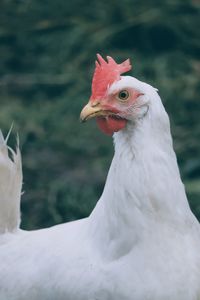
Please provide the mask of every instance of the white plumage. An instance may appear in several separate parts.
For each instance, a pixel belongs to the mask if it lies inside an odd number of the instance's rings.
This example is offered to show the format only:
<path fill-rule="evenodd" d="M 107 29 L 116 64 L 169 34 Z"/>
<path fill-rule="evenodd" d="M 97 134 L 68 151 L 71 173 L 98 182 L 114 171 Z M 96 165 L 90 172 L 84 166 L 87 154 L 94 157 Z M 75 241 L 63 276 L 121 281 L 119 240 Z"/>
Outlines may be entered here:
<path fill-rule="evenodd" d="M 156 90 L 149 85 L 129 76 L 123 76 L 109 87 L 107 93 L 111 94 L 116 91 L 126 88 L 133 88 L 141 93 L 138 100 L 137 105 L 131 107 L 127 116 L 128 123 L 125 128 L 114 134 L 115 154 L 108 175 L 103 193 L 91 215 L 85 219 L 56 226 L 46 229 L 28 232 L 18 229 L 19 217 L 19 190 L 21 190 L 21 165 L 19 151 L 14 156 L 14 161 L 9 160 L 5 144 L 1 137 L 0 158 L 0 233 L 0 300 L 98 300 L 200 300 L 200 226 L 189 207 L 179 172 L 171 138 L 169 120 Z M 126 116 L 124 111 L 121 116 Z"/>

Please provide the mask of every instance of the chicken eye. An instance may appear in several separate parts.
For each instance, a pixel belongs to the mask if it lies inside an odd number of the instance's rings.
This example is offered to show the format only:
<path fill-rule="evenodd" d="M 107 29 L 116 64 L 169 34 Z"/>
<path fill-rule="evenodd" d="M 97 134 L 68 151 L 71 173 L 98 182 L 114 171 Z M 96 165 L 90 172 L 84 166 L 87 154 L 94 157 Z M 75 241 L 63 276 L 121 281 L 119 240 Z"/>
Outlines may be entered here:
<path fill-rule="evenodd" d="M 123 90 L 119 92 L 118 95 L 119 100 L 124 101 L 128 99 L 129 97 L 129 92 L 127 90 Z"/>

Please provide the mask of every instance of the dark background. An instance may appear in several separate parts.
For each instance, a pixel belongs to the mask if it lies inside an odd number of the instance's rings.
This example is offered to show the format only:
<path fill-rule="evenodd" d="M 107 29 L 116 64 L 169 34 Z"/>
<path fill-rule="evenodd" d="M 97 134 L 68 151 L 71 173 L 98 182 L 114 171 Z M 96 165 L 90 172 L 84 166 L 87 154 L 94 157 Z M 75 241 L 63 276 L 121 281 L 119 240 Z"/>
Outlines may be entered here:
<path fill-rule="evenodd" d="M 81 126 L 79 120 L 79 112 L 90 96 L 91 82 L 96 52 L 112 56 L 119 62 L 131 57 L 133 65 L 133 75 L 157 87 L 170 117 L 174 144 L 183 180 L 185 184 L 191 207 L 200 221 L 200 86 L 199 78 L 200 70 L 200 0 L 175 0 L 171 1 L 145 0 L 125 0 L 111 1 L 75 0 L 71 1 L 63 0 L 1 0 L 0 5 L 0 125 L 5 135 L 14 121 L 13 133 L 19 133 L 23 160 L 24 180 L 22 202 L 22 227 L 26 229 L 39 228 L 87 216 L 94 206 L 102 191 L 109 166 L 113 154 L 112 139 L 100 133 L 93 121 Z M 15 145 L 14 134 L 10 138 L 10 145 Z"/>

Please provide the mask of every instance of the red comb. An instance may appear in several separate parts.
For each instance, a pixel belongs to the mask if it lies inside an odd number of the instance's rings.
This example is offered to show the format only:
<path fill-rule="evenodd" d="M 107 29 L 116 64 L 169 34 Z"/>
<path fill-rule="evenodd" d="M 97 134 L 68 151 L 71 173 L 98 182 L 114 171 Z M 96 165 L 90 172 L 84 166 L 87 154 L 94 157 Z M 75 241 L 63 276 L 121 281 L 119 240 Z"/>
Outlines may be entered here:
<path fill-rule="evenodd" d="M 107 61 L 104 60 L 100 54 L 97 54 L 97 58 L 98 60 L 94 63 L 96 63 L 96 67 L 94 73 L 92 83 L 92 94 L 91 99 L 99 99 L 103 96 L 104 96 L 106 92 L 108 87 L 114 82 L 119 80 L 121 74 L 131 70 L 132 67 L 129 59 L 120 64 L 117 64 L 114 59 L 108 56 L 107 57 Z"/>

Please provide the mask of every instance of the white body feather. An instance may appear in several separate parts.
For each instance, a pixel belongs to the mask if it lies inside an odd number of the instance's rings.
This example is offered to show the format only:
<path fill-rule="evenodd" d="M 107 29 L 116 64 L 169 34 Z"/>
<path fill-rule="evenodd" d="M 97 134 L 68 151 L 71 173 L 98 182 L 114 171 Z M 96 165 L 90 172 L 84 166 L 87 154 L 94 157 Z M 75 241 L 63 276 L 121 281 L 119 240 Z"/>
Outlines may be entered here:
<path fill-rule="evenodd" d="M 127 128 L 114 135 L 115 147 L 115 154 L 109 172 L 104 191 L 97 205 L 89 218 L 71 223 L 60 225 L 47 229 L 30 232 L 20 231 L 16 233 L 5 233 L 1 235 L 2 243 L 0 250 L 0 300 L 39 300 L 93 300 L 97 299 L 110 300 L 200 300 L 200 225 L 190 210 L 186 197 L 184 187 L 181 181 L 175 155 L 173 149 L 168 118 L 157 93 L 152 87 L 131 77 L 124 77 L 117 85 L 129 85 L 141 90 L 150 101 L 154 102 L 145 118 L 138 119 L 137 124 L 129 123 Z M 2 228 L 9 227 L 8 220 L 0 220 Z M 0 197 L 1 205 L 5 210 L 4 201 L 11 201 Z M 0 179 L 6 170 L 0 168 Z M 17 197 L 11 200 L 18 202 L 18 192 Z M 3 226 L 2 221 L 8 225 Z"/>

